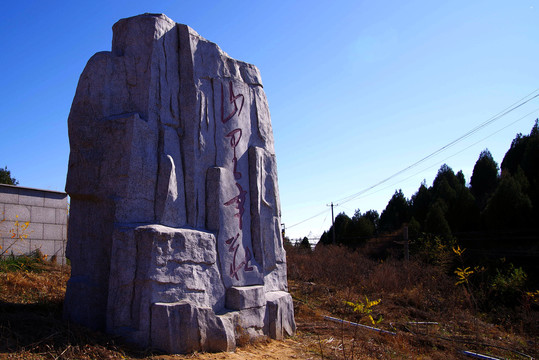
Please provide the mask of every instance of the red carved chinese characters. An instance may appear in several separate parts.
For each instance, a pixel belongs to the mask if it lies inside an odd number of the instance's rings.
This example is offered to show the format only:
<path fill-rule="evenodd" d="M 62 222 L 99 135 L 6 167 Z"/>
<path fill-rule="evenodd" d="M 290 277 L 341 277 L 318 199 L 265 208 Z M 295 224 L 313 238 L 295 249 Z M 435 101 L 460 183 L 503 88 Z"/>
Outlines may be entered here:
<path fill-rule="evenodd" d="M 242 135 L 242 130 L 238 128 L 237 128 L 228 133 L 225 137 L 230 137 L 230 144 L 233 149 L 233 161 L 234 167 L 233 171 L 235 179 L 240 179 L 242 175 L 241 173 L 237 171 L 237 163 L 236 148 Z M 234 136 L 239 133 L 238 137 Z"/>
<path fill-rule="evenodd" d="M 241 97 L 241 106 L 240 106 L 238 115 L 241 114 L 244 102 L 244 98 L 243 94 L 234 95 L 232 82 L 230 82 L 229 85 L 229 97 L 230 103 L 234 103 L 234 109 L 228 116 L 224 117 L 224 88 L 222 82 L 221 85 L 221 119 L 222 123 L 226 123 L 227 122 L 238 112 L 238 107 L 236 101 L 238 99 Z"/>
<path fill-rule="evenodd" d="M 243 267 L 245 271 L 252 271 L 253 267 L 248 265 L 248 262 L 251 260 L 252 256 L 250 249 L 246 247 L 245 254 L 245 258 L 240 264 L 236 265 L 236 257 L 238 249 L 240 245 L 235 243 L 239 237 L 240 233 L 237 233 L 236 236 L 229 239 L 224 242 L 229 246 L 230 244 L 229 251 L 234 253 L 233 257 L 233 261 L 230 267 L 230 276 L 232 276 L 239 280 L 237 273 Z"/>
<path fill-rule="evenodd" d="M 244 247 L 245 257 L 238 264 L 237 257 L 238 250 L 241 244 L 240 236 L 243 225 L 243 215 L 245 211 L 245 203 L 247 191 L 243 190 L 242 186 L 236 181 L 235 184 L 238 190 L 238 195 L 229 200 L 224 203 L 225 206 L 235 206 L 238 212 L 233 215 L 238 219 L 238 226 L 240 231 L 234 236 L 225 241 L 229 252 L 233 253 L 232 263 L 230 265 L 230 276 L 239 281 L 238 272 L 243 268 L 244 271 L 252 271 L 253 267 L 248 265 L 252 258 L 251 250 L 247 247 Z M 224 114 L 224 106 L 225 102 L 224 87 L 221 83 L 221 120 L 224 125 L 236 115 L 240 116 L 244 103 L 244 94 L 235 95 L 233 89 L 232 81 L 229 84 L 229 103 L 234 105 L 234 109 L 226 117 Z M 226 134 L 224 138 L 230 138 L 230 146 L 233 151 L 233 171 L 234 179 L 238 180 L 242 178 L 242 173 L 238 171 L 238 162 L 236 149 L 242 137 L 242 128 L 236 128 Z M 237 102 L 241 98 L 241 103 L 239 108 Z"/>
<path fill-rule="evenodd" d="M 237 187 L 239 191 L 239 195 L 238 195 L 224 203 L 225 206 L 229 206 L 235 204 L 238 211 L 234 216 L 238 218 L 239 218 L 239 229 L 242 230 L 242 224 L 243 226 L 242 217 L 245 210 L 244 205 L 245 201 L 245 197 L 247 193 L 241 186 L 240 184 L 236 182 L 236 187 Z"/>

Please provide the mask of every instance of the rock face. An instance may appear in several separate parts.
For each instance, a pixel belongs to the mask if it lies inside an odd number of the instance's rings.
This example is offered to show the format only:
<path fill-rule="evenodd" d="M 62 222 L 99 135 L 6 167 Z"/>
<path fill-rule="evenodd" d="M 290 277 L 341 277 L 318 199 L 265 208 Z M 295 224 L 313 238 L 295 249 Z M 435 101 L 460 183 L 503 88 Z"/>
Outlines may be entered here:
<path fill-rule="evenodd" d="M 72 265 L 72 273 L 67 288 L 64 311 L 66 318 L 94 329 L 102 329 L 143 346 L 174 353 L 233 350 L 238 337 L 267 335 L 279 339 L 295 332 L 292 301 L 287 289 L 285 254 L 280 229 L 280 209 L 273 139 L 269 111 L 259 72 L 255 66 L 231 58 L 215 44 L 207 41 L 186 25 L 177 24 L 164 15 L 146 14 L 118 21 L 113 28 L 112 52 L 98 52 L 89 61 L 80 78 L 68 121 L 71 150 L 66 189 L 71 198 L 67 253 Z"/>

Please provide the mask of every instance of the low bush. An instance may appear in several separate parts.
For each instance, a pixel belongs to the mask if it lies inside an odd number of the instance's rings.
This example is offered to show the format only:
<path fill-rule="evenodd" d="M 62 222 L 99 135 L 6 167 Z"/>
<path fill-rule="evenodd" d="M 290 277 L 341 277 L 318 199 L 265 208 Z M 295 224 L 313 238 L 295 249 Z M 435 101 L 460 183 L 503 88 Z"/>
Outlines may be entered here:
<path fill-rule="evenodd" d="M 526 275 L 523 270 L 509 264 L 492 269 L 486 269 L 475 264 L 466 264 L 459 261 L 459 256 L 453 249 L 462 250 L 451 241 L 446 241 L 437 237 L 424 238 L 417 243 L 410 261 L 389 257 L 386 261 L 372 259 L 362 254 L 360 249 L 354 250 L 341 246 L 318 246 L 309 254 L 292 247 L 288 248 L 287 253 L 289 279 L 299 285 L 297 295 L 307 301 L 314 302 L 332 314 L 352 318 L 354 314 L 345 303 L 367 298 L 382 300 L 377 310 L 393 312 L 394 320 L 407 317 L 422 321 L 453 321 L 456 316 L 465 313 L 470 315 L 485 316 L 496 322 L 501 311 L 505 319 L 502 325 L 513 323 L 518 328 L 526 316 L 522 316 L 523 304 L 530 304 L 526 309 L 528 318 L 538 310 L 531 292 L 525 293 Z M 539 334 L 539 323 L 531 327 L 528 321 L 527 329 L 535 334 Z M 467 275 L 465 282 L 458 276 L 466 271 Z M 384 315 L 385 319 L 393 317 Z"/>
<path fill-rule="evenodd" d="M 36 248 L 36 250 L 29 254 L 16 256 L 12 254 L 4 257 L 0 258 L 0 272 L 12 272 L 21 270 L 35 272 L 40 272 L 44 269 L 43 265 L 45 265 L 47 256 L 42 254 L 40 250 Z"/>

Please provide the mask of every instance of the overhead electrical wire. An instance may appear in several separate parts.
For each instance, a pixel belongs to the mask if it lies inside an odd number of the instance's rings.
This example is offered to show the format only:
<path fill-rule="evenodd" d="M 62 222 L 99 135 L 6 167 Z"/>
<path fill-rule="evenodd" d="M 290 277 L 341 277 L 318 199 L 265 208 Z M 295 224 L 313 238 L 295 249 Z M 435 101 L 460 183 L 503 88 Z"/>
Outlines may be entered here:
<path fill-rule="evenodd" d="M 301 224 L 326 213 L 326 212 L 325 208 L 324 210 L 306 219 L 292 225 L 288 226 L 287 225 L 287 229 L 289 229 L 296 226 Z"/>
<path fill-rule="evenodd" d="M 324 219 L 321 223 L 320 229 L 319 229 L 318 233 L 321 233 L 323 229 L 324 226 L 329 214 L 326 211 L 326 215 Z"/>
<path fill-rule="evenodd" d="M 536 109 L 523 116 L 498 130 L 479 140 L 459 151 L 441 160 L 436 162 L 421 170 L 411 175 L 392 184 L 365 195 L 362 197 L 366 197 L 395 186 L 396 185 L 416 176 L 426 171 L 431 169 L 436 166 L 457 155 L 467 150 L 476 145 L 493 136 L 516 123 L 522 120 L 535 113 L 539 112 L 539 108 Z"/>
<path fill-rule="evenodd" d="M 372 189 L 413 168 L 436 155 L 446 150 L 459 142 L 475 133 L 484 127 L 490 124 L 536 98 L 539 97 L 539 93 L 530 98 L 530 96 L 539 91 L 539 88 L 528 95 L 508 107 L 484 122 L 447 144 L 412 164 L 373 185 L 354 194 L 348 196 L 341 199 L 337 200 L 338 203 L 343 204 L 350 201 Z"/>
<path fill-rule="evenodd" d="M 342 204 L 346 203 L 385 183 L 403 173 L 415 167 L 429 159 L 453 146 L 463 140 L 469 137 L 481 129 L 489 125 L 503 117 L 533 100 L 539 97 L 539 88 L 538 88 L 485 121 L 454 140 L 433 152 L 410 165 L 382 180 L 358 192 L 340 199 L 335 202 Z M 519 121 L 523 118 L 533 113 L 538 110 L 534 110 L 534 111 L 515 121 L 483 139 L 471 145 L 457 153 L 447 158 L 449 158 L 462 152 L 491 136 Z M 291 228 L 313 219 L 325 213 L 328 210 L 324 210 L 320 212 L 288 227 Z M 399 182 L 409 179 L 409 178 L 418 174 L 417 173 Z M 427 169 L 423 169 L 420 173 Z M 428 168 L 436 165 L 433 165 Z"/>

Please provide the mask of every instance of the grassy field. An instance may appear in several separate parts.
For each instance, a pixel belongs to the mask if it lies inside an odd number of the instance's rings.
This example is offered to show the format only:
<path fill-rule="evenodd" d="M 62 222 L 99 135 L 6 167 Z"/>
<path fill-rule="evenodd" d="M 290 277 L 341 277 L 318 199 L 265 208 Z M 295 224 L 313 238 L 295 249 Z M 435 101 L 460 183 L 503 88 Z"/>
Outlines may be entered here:
<path fill-rule="evenodd" d="M 304 342 L 310 342 L 309 348 L 325 358 L 364 359 L 454 359 L 468 358 L 461 351 L 469 351 L 503 358 L 518 359 L 527 359 L 538 356 L 538 306 L 529 304 L 515 304 L 514 308 L 493 308 L 491 312 L 483 312 L 476 309 L 466 287 L 455 285 L 456 277 L 448 275 L 444 266 L 431 265 L 415 260 L 407 262 L 400 260 L 373 261 L 359 251 L 354 252 L 338 247 L 324 247 L 313 252 L 294 250 L 288 251 L 290 287 L 295 300 L 295 309 L 299 332 Z M 327 315 L 377 327 L 396 334 L 390 335 L 352 326 L 330 323 L 322 318 Z M 367 300 L 381 300 L 369 309 L 370 313 L 348 306 L 347 302 L 367 304 Z M 378 324 L 373 325 L 369 315 L 375 320 L 382 319 Z"/>
<path fill-rule="evenodd" d="M 294 301 L 298 332 L 296 336 L 283 342 L 265 340 L 243 346 L 234 354 L 199 354 L 180 356 L 165 356 L 127 346 L 116 339 L 62 321 L 61 311 L 66 282 L 69 277 L 69 267 L 53 265 L 36 257 L 26 260 L 0 261 L 0 358 L 19 359 L 166 359 L 190 358 L 211 359 L 274 359 L 285 358 L 310 359 L 468 359 L 461 351 L 469 351 L 507 359 L 527 359 L 539 357 L 539 304 L 522 300 L 510 306 L 501 305 L 491 309 L 481 309 L 474 303 L 473 296 L 465 286 L 455 285 L 456 279 L 444 266 L 428 264 L 418 260 L 373 260 L 362 251 L 352 251 L 339 247 L 324 247 L 313 252 L 297 248 L 288 248 L 289 285 Z M 324 315 L 368 325 L 393 333 L 380 333 L 373 330 L 327 320 Z"/>

